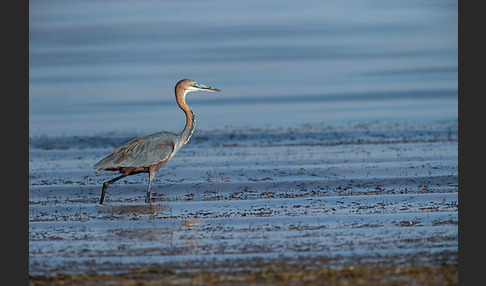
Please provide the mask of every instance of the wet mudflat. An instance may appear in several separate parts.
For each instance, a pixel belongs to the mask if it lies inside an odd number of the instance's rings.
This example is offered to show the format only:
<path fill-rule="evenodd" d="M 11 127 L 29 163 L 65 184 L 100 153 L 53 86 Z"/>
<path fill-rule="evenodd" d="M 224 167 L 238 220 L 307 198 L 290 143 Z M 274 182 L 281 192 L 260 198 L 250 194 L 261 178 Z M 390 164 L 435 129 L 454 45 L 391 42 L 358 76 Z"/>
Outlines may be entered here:
<path fill-rule="evenodd" d="M 334 126 L 308 126 L 298 129 L 263 129 L 196 131 L 192 140 L 154 177 L 151 204 L 143 203 L 149 175 L 141 174 L 124 178 L 108 188 L 104 204 L 99 204 L 102 183 L 117 174 L 109 172 L 95 173 L 91 166 L 118 146 L 140 134 L 113 134 L 90 136 L 32 136 L 29 141 L 29 271 L 32 283 L 115 284 L 131 285 L 160 281 L 170 284 L 198 283 L 205 284 L 228 282 L 257 284 L 305 282 L 360 285 L 383 284 L 408 285 L 412 282 L 427 285 L 457 285 L 458 244 L 458 190 L 457 121 L 444 121 L 426 125 L 388 124 L 365 124 Z"/>

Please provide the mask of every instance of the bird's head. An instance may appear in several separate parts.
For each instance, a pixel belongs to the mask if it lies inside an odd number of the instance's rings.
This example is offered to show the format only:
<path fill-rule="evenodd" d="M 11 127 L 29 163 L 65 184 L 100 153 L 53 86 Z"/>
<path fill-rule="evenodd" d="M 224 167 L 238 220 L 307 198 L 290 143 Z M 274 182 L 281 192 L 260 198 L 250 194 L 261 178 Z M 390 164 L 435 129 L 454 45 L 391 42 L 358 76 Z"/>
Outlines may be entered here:
<path fill-rule="evenodd" d="M 215 92 L 219 92 L 222 91 L 216 88 L 205 85 L 188 79 L 184 79 L 180 81 L 179 81 L 177 85 L 175 86 L 179 86 L 180 85 L 186 92 L 201 91 Z"/>

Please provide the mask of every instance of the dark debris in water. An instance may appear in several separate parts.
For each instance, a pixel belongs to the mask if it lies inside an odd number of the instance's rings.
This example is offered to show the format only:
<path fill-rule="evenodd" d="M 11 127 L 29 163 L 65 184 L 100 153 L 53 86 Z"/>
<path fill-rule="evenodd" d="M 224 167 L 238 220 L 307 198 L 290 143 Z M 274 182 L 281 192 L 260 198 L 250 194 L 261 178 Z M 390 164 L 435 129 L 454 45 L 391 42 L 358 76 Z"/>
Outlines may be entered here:
<path fill-rule="evenodd" d="M 401 124 L 389 125 L 377 123 L 363 124 L 358 124 L 351 126 L 345 126 L 341 129 L 337 127 L 315 126 L 306 126 L 302 128 L 282 130 L 246 130 L 230 129 L 223 131 L 204 131 L 196 130 L 195 134 L 191 139 L 190 144 L 195 146 L 219 148 L 243 146 L 310 146 L 317 145 L 328 146 L 352 144 L 382 144 L 451 141 L 458 141 L 458 129 L 457 122 L 450 122 L 433 125 L 415 125 Z M 149 134 L 118 134 L 114 133 L 89 136 L 58 136 L 54 137 L 44 136 L 36 136 L 29 138 L 29 146 L 36 149 L 51 150 L 81 149 L 100 148 L 115 148 L 135 138 L 143 137 Z"/>

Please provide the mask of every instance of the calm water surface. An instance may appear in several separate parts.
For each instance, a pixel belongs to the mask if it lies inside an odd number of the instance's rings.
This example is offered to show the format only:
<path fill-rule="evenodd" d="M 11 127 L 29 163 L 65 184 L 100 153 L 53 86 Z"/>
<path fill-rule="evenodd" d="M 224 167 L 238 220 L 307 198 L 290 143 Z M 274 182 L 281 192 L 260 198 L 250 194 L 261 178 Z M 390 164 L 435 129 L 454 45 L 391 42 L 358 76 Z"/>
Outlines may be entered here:
<path fill-rule="evenodd" d="M 148 133 L 164 130 L 178 132 L 183 128 L 185 117 L 174 102 L 173 87 L 180 78 L 188 78 L 223 89 L 223 94 L 193 93 L 187 97 L 198 118 L 197 129 L 202 130 L 244 128 L 283 128 L 317 124 L 333 125 L 373 121 L 386 122 L 419 122 L 423 124 L 457 120 L 458 82 L 458 32 L 457 1 L 297 1 L 141 1 L 100 1 L 30 1 L 29 102 L 30 136 L 51 135 L 96 134 L 112 132 L 134 132 Z"/>

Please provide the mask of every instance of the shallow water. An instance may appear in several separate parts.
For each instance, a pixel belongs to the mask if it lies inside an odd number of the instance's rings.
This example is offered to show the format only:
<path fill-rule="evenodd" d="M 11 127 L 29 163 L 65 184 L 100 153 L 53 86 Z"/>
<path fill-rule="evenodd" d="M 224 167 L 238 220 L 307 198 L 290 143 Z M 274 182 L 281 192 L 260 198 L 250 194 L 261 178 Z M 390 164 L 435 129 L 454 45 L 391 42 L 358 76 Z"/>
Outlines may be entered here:
<path fill-rule="evenodd" d="M 29 191 L 29 258 L 31 275 L 88 274 L 124 275 L 144 269 L 176 271 L 181 278 L 204 269 L 214 271 L 258 268 L 259 263 L 294 263 L 312 268 L 384 265 L 402 267 L 424 267 L 458 264 L 458 195 L 457 122 L 439 124 L 423 126 L 415 125 L 370 125 L 348 126 L 346 130 L 315 127 L 312 131 L 275 131 L 234 133 L 200 132 L 154 177 L 151 204 L 143 203 L 148 179 L 145 174 L 128 177 L 109 187 L 103 206 L 98 203 L 102 182 L 115 175 L 108 172 L 94 173 L 91 166 L 115 147 L 133 137 L 119 135 L 30 138 Z"/>

